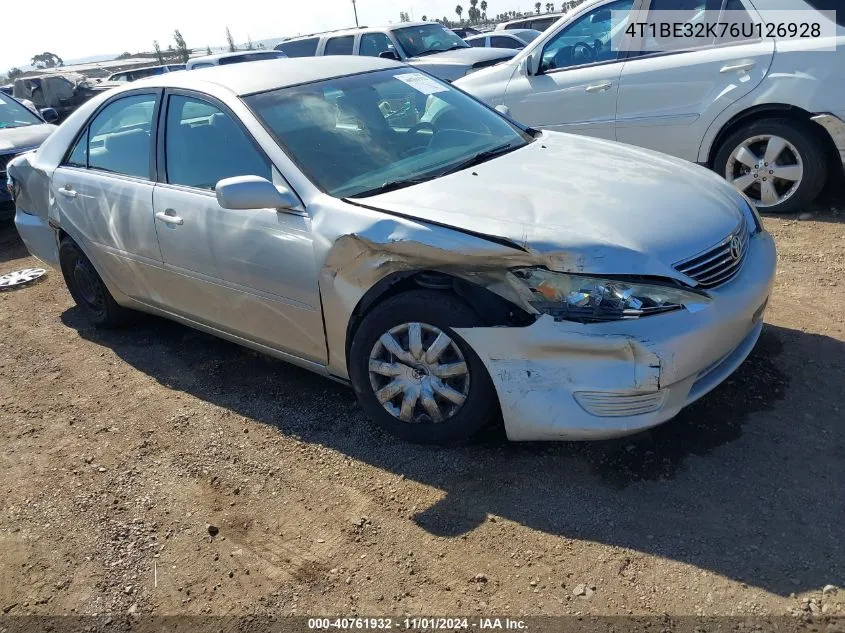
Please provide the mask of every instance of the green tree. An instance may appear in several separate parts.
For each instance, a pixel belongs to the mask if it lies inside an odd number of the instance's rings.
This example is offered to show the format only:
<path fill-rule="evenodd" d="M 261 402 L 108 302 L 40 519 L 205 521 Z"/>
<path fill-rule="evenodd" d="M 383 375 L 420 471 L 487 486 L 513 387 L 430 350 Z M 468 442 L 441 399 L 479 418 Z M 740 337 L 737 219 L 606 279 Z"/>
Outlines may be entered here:
<path fill-rule="evenodd" d="M 190 50 L 187 46 L 185 41 L 179 30 L 177 28 L 174 32 L 174 40 L 176 45 L 175 52 L 176 57 L 183 63 L 187 63 L 190 57 Z"/>
<path fill-rule="evenodd" d="M 422 21 L 428 21 L 427 16 L 425 15 L 422 16 Z"/>
<path fill-rule="evenodd" d="M 208 55 L 212 55 L 212 51 L 210 47 L 210 46 L 207 45 L 206 54 Z"/>
<path fill-rule="evenodd" d="M 14 68 L 9 69 L 7 73 L 7 77 L 8 81 L 14 81 L 18 77 L 23 74 L 22 70 L 16 67 L 12 67 Z"/>
<path fill-rule="evenodd" d="M 482 13 L 482 19 L 486 20 L 487 18 L 487 14 L 486 14 L 488 6 L 487 0 L 481 0 L 480 4 L 480 8 Z"/>
<path fill-rule="evenodd" d="M 237 48 L 234 42 L 234 40 L 229 28 L 226 26 L 226 39 L 228 44 L 228 48 L 229 52 L 236 52 Z"/>
<path fill-rule="evenodd" d="M 63 66 L 63 60 L 56 54 L 49 52 L 43 52 L 45 53 L 38 54 L 32 57 L 31 62 L 34 67 L 40 69 L 47 68 L 51 68 Z"/>
<path fill-rule="evenodd" d="M 157 61 L 159 65 L 163 65 L 165 63 L 164 56 L 162 52 L 159 44 L 157 40 L 154 40 L 153 44 L 154 46 L 154 51 Z"/>
<path fill-rule="evenodd" d="M 541 10 L 541 4 L 540 2 L 536 2 L 534 6 L 535 6 L 535 10 L 537 14 L 540 14 Z"/>
<path fill-rule="evenodd" d="M 116 57 L 116 60 L 119 60 L 128 59 L 132 57 L 131 53 L 127 52 L 125 52 Z"/>
<path fill-rule="evenodd" d="M 462 20 L 461 16 L 463 12 L 463 8 L 460 4 L 456 6 L 455 11 L 459 18 L 459 21 L 463 21 Z"/>

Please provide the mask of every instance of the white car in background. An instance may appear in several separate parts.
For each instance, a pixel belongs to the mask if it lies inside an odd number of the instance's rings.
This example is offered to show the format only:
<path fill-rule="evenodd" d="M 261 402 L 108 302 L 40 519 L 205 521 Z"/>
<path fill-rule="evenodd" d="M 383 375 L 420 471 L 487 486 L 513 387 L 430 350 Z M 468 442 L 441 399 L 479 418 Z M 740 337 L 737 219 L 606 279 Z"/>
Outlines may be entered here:
<path fill-rule="evenodd" d="M 578 8 L 522 50 L 513 60 L 461 79 L 455 85 L 495 106 L 505 107 L 511 117 L 529 126 L 601 137 L 664 152 L 712 168 L 767 212 L 793 212 L 815 199 L 829 178 L 841 177 L 845 149 L 845 9 L 840 0 L 598 0 Z M 821 37 L 802 39 L 749 39 L 669 52 L 633 52 L 611 44 L 626 25 L 610 12 L 635 12 L 648 22 L 653 10 L 725 11 L 761 22 L 760 12 L 799 10 L 804 18 L 813 9 L 830 10 L 840 8 L 834 25 L 822 13 L 815 14 L 826 29 Z"/>
<path fill-rule="evenodd" d="M 519 50 L 541 35 L 541 31 L 530 29 L 519 29 L 502 32 L 494 32 L 468 36 L 463 39 L 471 46 L 478 48 L 492 47 L 497 48 L 510 48 Z"/>

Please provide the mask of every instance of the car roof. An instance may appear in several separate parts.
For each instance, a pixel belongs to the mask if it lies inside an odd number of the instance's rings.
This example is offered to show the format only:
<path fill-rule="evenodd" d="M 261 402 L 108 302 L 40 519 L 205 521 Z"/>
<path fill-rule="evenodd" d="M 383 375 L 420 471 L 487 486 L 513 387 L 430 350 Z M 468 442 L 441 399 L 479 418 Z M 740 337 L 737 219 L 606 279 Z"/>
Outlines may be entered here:
<path fill-rule="evenodd" d="M 222 88 L 238 96 L 242 96 L 336 77 L 404 66 L 396 61 L 364 56 L 341 55 L 337 56 L 272 59 L 198 69 L 189 72 L 167 73 L 133 82 L 123 90 L 136 89 L 140 87 L 182 88 L 208 92 L 208 86 Z"/>
<path fill-rule="evenodd" d="M 410 27 L 429 25 L 441 25 L 437 22 L 429 21 L 416 21 L 414 22 L 403 22 L 379 26 L 366 26 L 315 33 L 292 37 L 285 40 L 280 44 L 306 39 L 331 38 L 375 31 L 390 31 Z M 457 27 L 460 28 L 468 28 L 466 27 Z"/>

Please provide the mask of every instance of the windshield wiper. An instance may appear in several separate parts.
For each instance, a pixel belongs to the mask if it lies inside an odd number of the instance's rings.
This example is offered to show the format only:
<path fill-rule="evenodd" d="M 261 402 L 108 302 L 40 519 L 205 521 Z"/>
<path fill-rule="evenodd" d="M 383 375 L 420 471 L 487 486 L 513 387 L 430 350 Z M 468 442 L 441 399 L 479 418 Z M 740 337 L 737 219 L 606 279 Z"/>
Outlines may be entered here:
<path fill-rule="evenodd" d="M 443 52 L 467 48 L 472 48 L 469 46 L 464 46 L 456 44 L 444 49 L 431 49 L 423 51 L 417 54 L 416 57 L 424 56 L 433 54 Z"/>
<path fill-rule="evenodd" d="M 357 198 L 360 197 L 367 197 L 392 191 L 425 182 L 432 178 L 416 178 L 414 179 L 402 179 L 386 182 L 374 188 L 358 193 L 351 197 Z"/>
<path fill-rule="evenodd" d="M 438 175 L 442 176 L 453 173 L 484 162 L 505 153 L 523 146 L 515 146 L 511 143 L 507 143 L 488 150 L 482 151 L 475 154 L 469 158 L 451 167 Z"/>

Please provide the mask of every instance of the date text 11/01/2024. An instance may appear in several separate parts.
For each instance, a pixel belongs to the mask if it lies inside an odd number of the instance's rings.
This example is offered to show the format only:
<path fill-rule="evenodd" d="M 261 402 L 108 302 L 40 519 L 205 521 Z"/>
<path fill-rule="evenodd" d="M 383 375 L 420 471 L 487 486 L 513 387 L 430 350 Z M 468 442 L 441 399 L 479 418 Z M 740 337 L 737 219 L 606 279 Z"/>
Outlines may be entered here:
<path fill-rule="evenodd" d="M 314 630 L 328 630 L 332 629 L 343 630 L 385 630 L 394 629 L 415 631 L 432 630 L 467 630 L 471 629 L 488 630 L 527 630 L 524 620 L 508 618 L 453 618 L 423 617 L 400 618 L 380 617 L 375 618 L 357 617 L 342 618 L 308 618 L 308 628 Z"/>

